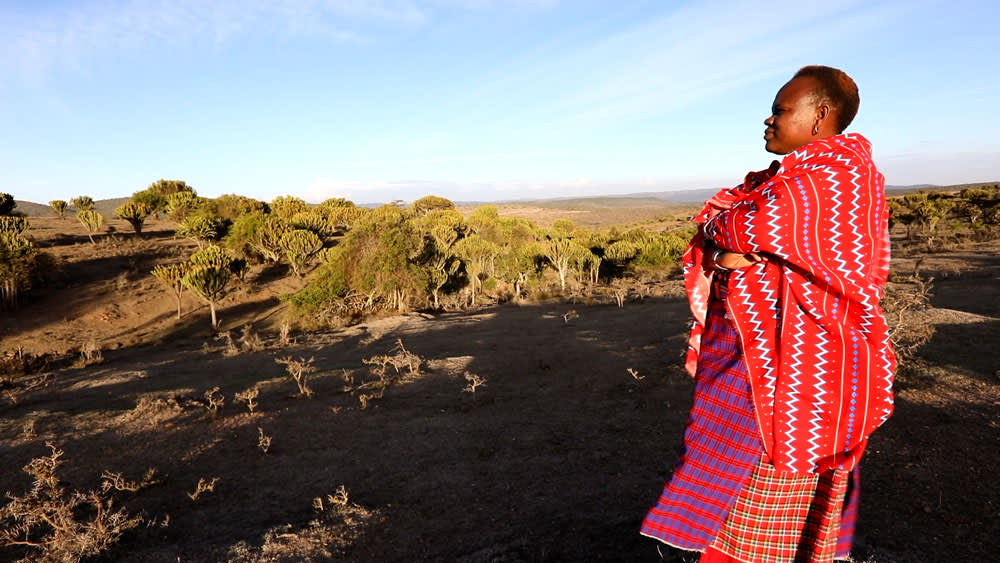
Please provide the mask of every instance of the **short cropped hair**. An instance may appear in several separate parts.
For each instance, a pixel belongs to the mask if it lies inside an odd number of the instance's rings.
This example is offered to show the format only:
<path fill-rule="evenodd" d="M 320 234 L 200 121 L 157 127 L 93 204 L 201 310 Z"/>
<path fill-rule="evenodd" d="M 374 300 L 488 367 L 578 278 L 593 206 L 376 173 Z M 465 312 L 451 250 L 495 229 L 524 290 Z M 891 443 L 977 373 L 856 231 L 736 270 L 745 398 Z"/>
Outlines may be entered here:
<path fill-rule="evenodd" d="M 857 85 L 844 71 L 835 68 L 819 65 L 803 66 L 792 78 L 809 77 L 815 79 L 819 85 L 815 93 L 822 101 L 827 101 L 836 109 L 837 129 L 838 134 L 843 132 L 850 125 L 857 113 L 860 101 Z"/>

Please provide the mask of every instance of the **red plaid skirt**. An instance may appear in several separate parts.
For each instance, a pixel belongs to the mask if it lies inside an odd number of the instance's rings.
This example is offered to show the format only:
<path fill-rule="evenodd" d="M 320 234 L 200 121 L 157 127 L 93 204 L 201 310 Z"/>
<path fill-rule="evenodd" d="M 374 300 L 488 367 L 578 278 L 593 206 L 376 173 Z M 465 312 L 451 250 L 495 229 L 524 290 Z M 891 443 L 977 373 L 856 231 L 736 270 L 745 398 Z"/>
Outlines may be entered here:
<path fill-rule="evenodd" d="M 743 490 L 711 547 L 740 561 L 759 563 L 799 563 L 828 562 L 834 559 L 838 541 L 842 509 L 849 480 L 849 472 L 841 470 L 831 470 L 820 474 L 804 475 L 779 473 L 769 464 L 762 461 L 754 469 L 750 481 Z"/>
<path fill-rule="evenodd" d="M 837 470 L 813 475 L 781 474 L 762 459 L 764 454 L 755 420 L 746 369 L 735 330 L 727 317 L 724 300 L 717 294 L 710 304 L 696 379 L 695 398 L 684 439 L 684 450 L 673 475 L 643 523 L 641 534 L 682 549 L 728 555 L 741 562 L 819 562 L 848 557 L 853 534 L 857 502 L 857 475 Z"/>

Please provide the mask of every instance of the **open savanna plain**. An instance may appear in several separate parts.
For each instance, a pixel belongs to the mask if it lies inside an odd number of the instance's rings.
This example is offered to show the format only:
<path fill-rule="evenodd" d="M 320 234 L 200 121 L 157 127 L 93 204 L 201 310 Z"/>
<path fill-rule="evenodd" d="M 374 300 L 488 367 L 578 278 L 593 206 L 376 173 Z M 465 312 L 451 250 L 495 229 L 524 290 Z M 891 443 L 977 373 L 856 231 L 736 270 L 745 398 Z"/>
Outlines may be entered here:
<path fill-rule="evenodd" d="M 3 364 L 0 385 L 0 492 L 24 498 L 41 475 L 55 475 L 65 504 L 73 492 L 97 494 L 100 516 L 85 496 L 69 514 L 80 522 L 99 521 L 122 530 L 94 560 L 127 562 L 398 561 L 524 562 L 543 561 L 661 561 L 654 543 L 637 535 L 641 519 L 657 497 L 678 453 L 694 384 L 680 366 L 690 316 L 679 279 L 635 283 L 620 306 L 611 296 L 579 294 L 460 310 L 424 311 L 373 318 L 340 329 L 300 330 L 279 296 L 297 290 L 304 281 L 255 268 L 219 305 L 220 329 L 210 329 L 208 307 L 184 293 L 180 320 L 173 297 L 149 272 L 195 251 L 195 243 L 173 237 L 173 223 L 151 219 L 139 238 L 121 221 L 112 221 L 116 234 L 100 234 L 93 245 L 75 219 L 32 218 L 28 235 L 39 250 L 53 256 L 53 273 L 14 310 L 0 312 Z M 873 436 L 864 465 L 857 562 L 991 562 L 1000 552 L 1000 488 L 994 484 L 1000 460 L 1000 248 L 997 241 L 967 242 L 930 251 L 896 229 L 893 268 L 897 287 L 932 278 L 929 307 L 909 309 L 903 321 L 933 333 L 899 372 L 895 415 Z M 500 215 L 519 215 L 543 225 L 562 217 L 591 228 L 640 222 L 655 230 L 678 209 L 553 206 L 499 206 Z M 0 561 L 14 561 L 40 553 L 36 546 L 0 546 Z M 297 361 L 311 394 L 307 397 L 291 377 Z M 65 523 L 64 543 L 89 532 Z M 23 470 L 34 459 L 35 476 Z"/>

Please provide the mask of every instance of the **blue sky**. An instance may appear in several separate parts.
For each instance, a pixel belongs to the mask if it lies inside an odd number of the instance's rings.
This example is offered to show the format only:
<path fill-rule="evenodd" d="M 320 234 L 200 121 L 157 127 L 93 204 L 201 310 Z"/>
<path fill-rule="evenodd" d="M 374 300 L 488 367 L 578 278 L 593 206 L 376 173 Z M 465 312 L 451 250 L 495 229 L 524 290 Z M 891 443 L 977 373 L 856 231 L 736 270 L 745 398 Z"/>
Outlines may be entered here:
<path fill-rule="evenodd" d="M 863 103 L 851 130 L 867 135 L 889 184 L 946 184 L 1000 180 L 1000 3 L 989 1 L 860 1 L 732 2 L 500 0 L 75 0 L 0 0 L 0 190 L 39 203 L 86 194 L 98 199 L 127 196 L 160 178 L 185 180 L 204 196 L 238 193 L 266 200 L 289 193 L 314 202 L 344 196 L 360 203 L 438 195 L 461 201 L 606 194 L 716 187 L 736 183 L 748 169 L 764 168 L 770 160 L 761 137 L 774 93 L 801 65 L 826 64 L 847 70 L 859 84 Z"/>

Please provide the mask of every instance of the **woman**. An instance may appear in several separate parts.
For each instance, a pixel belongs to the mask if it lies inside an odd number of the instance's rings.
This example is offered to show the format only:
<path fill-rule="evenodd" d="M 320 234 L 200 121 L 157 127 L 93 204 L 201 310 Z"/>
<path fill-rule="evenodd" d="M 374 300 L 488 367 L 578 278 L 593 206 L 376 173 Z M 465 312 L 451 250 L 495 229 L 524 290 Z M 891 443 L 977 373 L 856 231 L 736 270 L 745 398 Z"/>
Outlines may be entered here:
<path fill-rule="evenodd" d="M 686 368 L 695 376 L 695 397 L 684 438 L 684 451 L 656 506 L 647 515 L 640 532 L 677 548 L 701 552 L 701 562 L 821 562 L 849 556 L 857 499 L 857 466 L 871 433 L 892 414 L 892 383 L 895 361 L 879 302 L 888 273 L 889 253 L 884 179 L 872 162 L 869 141 L 857 134 L 843 134 L 857 112 L 859 98 L 854 81 L 839 69 L 812 65 L 798 71 L 777 93 L 764 133 L 766 151 L 787 156 L 766 170 L 748 174 L 743 184 L 715 195 L 696 219 L 700 230 L 685 253 L 685 280 L 694 317 Z"/>

